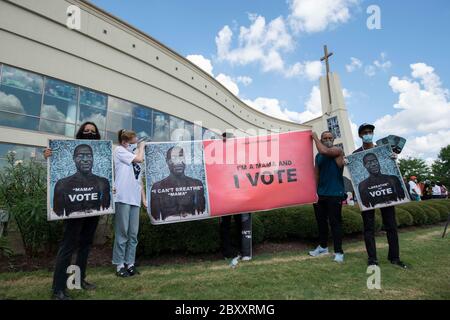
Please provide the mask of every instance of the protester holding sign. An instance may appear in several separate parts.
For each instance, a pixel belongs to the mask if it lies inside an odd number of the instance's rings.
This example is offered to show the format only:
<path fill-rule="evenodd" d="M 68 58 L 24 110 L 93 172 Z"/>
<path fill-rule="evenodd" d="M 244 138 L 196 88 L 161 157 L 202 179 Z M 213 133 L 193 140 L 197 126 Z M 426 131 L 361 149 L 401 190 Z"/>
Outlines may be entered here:
<path fill-rule="evenodd" d="M 311 135 L 315 142 L 318 152 L 315 159 L 315 173 L 317 186 L 318 202 L 314 205 L 314 209 L 319 231 L 319 239 L 320 243 L 316 249 L 308 253 L 312 256 L 318 256 L 328 253 L 328 221 L 329 221 L 333 238 L 335 256 L 334 261 L 339 262 L 344 262 L 344 253 L 342 247 L 342 201 L 346 199 L 343 177 L 344 158 L 344 154 L 342 149 L 333 145 L 334 140 L 333 133 L 326 131 L 321 134 L 320 140 L 315 132 Z"/>
<path fill-rule="evenodd" d="M 237 227 L 237 231 L 240 236 L 238 240 L 239 246 L 239 251 L 238 255 L 241 256 L 243 261 L 251 260 L 252 256 L 252 218 L 250 213 L 244 213 L 237 215 L 233 215 L 235 223 Z M 231 215 L 229 215 L 220 217 L 219 221 L 220 225 L 220 233 L 222 248 L 222 253 L 225 258 L 230 258 L 236 255 L 232 248 L 231 241 Z M 225 132 L 222 135 L 224 144 L 226 143 L 228 138 L 234 138 L 233 134 Z"/>
<path fill-rule="evenodd" d="M 80 268 L 81 276 L 81 287 L 86 290 L 91 290 L 96 288 L 96 286 L 86 281 L 86 269 L 89 252 L 92 244 L 99 219 L 99 216 L 81 218 L 64 220 L 64 228 L 63 237 L 57 254 L 53 279 L 53 298 L 59 300 L 68 300 L 72 299 L 66 294 L 67 269 L 71 263 L 73 253 L 78 246 L 76 265 Z M 95 123 L 89 122 L 85 122 L 79 129 L 76 135 L 76 139 L 97 140 L 101 139 L 98 129 Z M 52 151 L 49 147 L 44 150 L 44 156 L 46 159 L 52 156 Z"/>
<path fill-rule="evenodd" d="M 142 172 L 140 164 L 144 158 L 144 151 L 145 143 L 141 142 L 138 147 L 137 142 L 137 137 L 135 132 L 122 129 L 118 133 L 118 140 L 120 145 L 114 150 L 115 188 L 116 191 L 114 200 L 116 205 L 115 222 L 115 238 L 114 242 L 112 263 L 117 266 L 116 275 L 120 277 L 126 277 L 138 274 L 135 264 L 136 247 L 138 242 L 137 238 L 139 226 L 139 217 L 141 202 L 141 198 L 145 208 L 147 205 L 142 179 Z"/>
<path fill-rule="evenodd" d="M 394 205 L 380 208 L 384 227 L 387 234 L 387 238 L 389 246 L 388 258 L 391 263 L 405 269 L 408 267 L 399 259 L 399 246 L 395 209 Z M 364 236 L 366 248 L 368 255 L 368 265 L 378 265 L 376 250 L 375 235 L 375 209 L 362 211 L 362 215 L 364 228 Z M 356 153 L 376 147 L 373 141 L 374 126 L 370 124 L 364 123 L 359 127 L 358 132 L 359 136 L 362 140 L 363 144 L 360 148 L 353 152 Z M 373 167 L 376 167 L 375 162 L 376 159 L 368 158 L 366 160 L 366 168 L 369 167 L 368 161 L 373 161 Z M 396 154 L 392 154 L 392 158 L 396 158 Z M 396 181 L 393 183 L 394 187 L 397 183 Z M 368 153 L 369 156 L 372 153 Z"/>

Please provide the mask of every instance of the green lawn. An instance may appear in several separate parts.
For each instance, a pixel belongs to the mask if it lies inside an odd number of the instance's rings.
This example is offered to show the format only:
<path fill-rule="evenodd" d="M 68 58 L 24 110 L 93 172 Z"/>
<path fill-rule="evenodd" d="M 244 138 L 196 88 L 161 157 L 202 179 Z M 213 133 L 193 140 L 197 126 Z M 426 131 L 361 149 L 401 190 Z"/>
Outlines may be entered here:
<path fill-rule="evenodd" d="M 88 270 L 89 280 L 97 284 L 98 289 L 92 292 L 74 291 L 69 292 L 75 299 L 450 299 L 450 235 L 442 239 L 442 225 L 400 233 L 402 259 L 413 267 L 409 270 L 403 270 L 389 264 L 386 259 L 387 249 L 385 235 L 379 236 L 377 241 L 381 272 L 381 290 L 368 290 L 366 286 L 367 277 L 366 270 L 366 254 L 363 242 L 343 243 L 346 251 L 346 263 L 339 265 L 332 261 L 332 255 L 316 258 L 307 257 L 306 252 L 283 252 L 255 256 L 252 261 L 240 263 L 237 268 L 231 269 L 225 260 L 184 264 L 140 267 L 141 275 L 131 278 L 120 279 L 115 276 L 111 267 L 92 268 Z M 0 273 L 0 299 L 46 299 L 50 298 L 51 274 L 48 270 L 23 273 Z"/>

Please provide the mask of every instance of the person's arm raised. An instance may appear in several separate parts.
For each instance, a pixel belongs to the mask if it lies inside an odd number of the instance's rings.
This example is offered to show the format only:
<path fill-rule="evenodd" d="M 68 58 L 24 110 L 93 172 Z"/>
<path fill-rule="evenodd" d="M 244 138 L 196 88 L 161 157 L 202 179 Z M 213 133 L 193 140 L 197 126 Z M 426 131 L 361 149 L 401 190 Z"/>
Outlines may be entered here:
<path fill-rule="evenodd" d="M 141 142 L 138 146 L 137 150 L 136 155 L 132 162 L 137 163 L 142 163 L 144 161 L 145 147 L 145 142 Z"/>
<path fill-rule="evenodd" d="M 337 147 L 334 146 L 330 148 L 324 145 L 320 140 L 315 132 L 312 132 L 312 137 L 316 145 L 318 152 L 323 155 L 329 157 L 335 158 L 343 155 L 343 152 L 341 148 Z"/>

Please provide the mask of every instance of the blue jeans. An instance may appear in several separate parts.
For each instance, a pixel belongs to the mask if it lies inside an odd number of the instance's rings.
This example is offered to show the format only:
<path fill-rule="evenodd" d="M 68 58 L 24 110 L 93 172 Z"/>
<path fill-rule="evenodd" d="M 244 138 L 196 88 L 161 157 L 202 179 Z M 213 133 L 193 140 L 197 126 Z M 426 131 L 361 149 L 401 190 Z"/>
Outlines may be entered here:
<path fill-rule="evenodd" d="M 115 216 L 115 238 L 114 242 L 112 263 L 116 265 L 126 264 L 129 265 L 135 263 L 136 248 L 139 240 L 137 239 L 139 227 L 139 212 L 140 207 L 117 202 L 116 201 L 115 206 L 116 211 Z"/>

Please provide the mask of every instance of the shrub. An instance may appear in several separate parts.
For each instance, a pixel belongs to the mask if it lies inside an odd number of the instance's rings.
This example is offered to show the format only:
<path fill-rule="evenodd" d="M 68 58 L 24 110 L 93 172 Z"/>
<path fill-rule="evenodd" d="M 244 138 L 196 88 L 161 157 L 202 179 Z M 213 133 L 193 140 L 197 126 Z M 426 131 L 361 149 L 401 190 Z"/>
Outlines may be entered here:
<path fill-rule="evenodd" d="M 446 221 L 450 212 L 450 204 L 448 207 L 447 205 L 444 201 L 440 200 L 430 200 L 425 202 L 426 204 L 427 205 L 437 210 L 439 210 L 438 211 L 440 215 L 440 221 Z"/>
<path fill-rule="evenodd" d="M 363 231 L 363 224 L 361 212 L 359 210 L 355 210 L 350 206 L 344 206 L 342 212 L 342 222 L 343 234 L 351 234 L 358 233 Z"/>
<path fill-rule="evenodd" d="M 430 201 L 424 201 L 421 205 L 421 206 L 424 210 L 426 215 L 427 215 L 427 224 L 432 224 L 436 223 L 440 221 L 440 214 L 438 210 L 432 206 L 427 203 Z"/>
<path fill-rule="evenodd" d="M 220 247 L 220 240 L 219 223 L 218 219 L 210 219 L 162 225 L 152 225 L 149 220 L 147 213 L 142 210 L 140 220 L 140 225 L 138 254 L 146 256 L 156 255 L 162 252 L 206 253 L 211 252 L 216 252 Z M 254 213 L 252 216 L 252 237 L 253 243 L 259 243 L 263 241 L 264 235 L 264 225 Z M 232 219 L 231 230 L 231 234 L 235 235 L 237 231 L 234 219 Z M 232 242 L 235 246 L 239 245 L 236 241 L 236 237 L 232 237 Z"/>
<path fill-rule="evenodd" d="M 56 246 L 58 240 L 62 234 L 62 221 L 48 223 L 47 218 L 47 207 L 46 194 L 47 178 L 46 167 L 41 163 L 34 159 L 23 161 L 16 161 L 14 152 L 7 153 L 7 165 L 0 172 L 0 203 L 5 210 L 10 214 L 10 219 L 14 220 L 18 228 L 21 235 L 24 249 L 28 256 L 35 256 L 39 252 L 45 248 L 48 252 L 52 251 Z"/>
<path fill-rule="evenodd" d="M 404 209 L 410 213 L 413 218 L 414 225 L 423 225 L 427 223 L 428 219 L 427 215 L 422 207 L 420 202 L 411 202 L 400 206 L 403 210 Z"/>
<path fill-rule="evenodd" d="M 398 227 L 408 226 L 412 226 L 414 222 L 413 218 L 409 212 L 401 207 L 397 207 L 399 208 L 396 208 L 396 218 Z"/>

